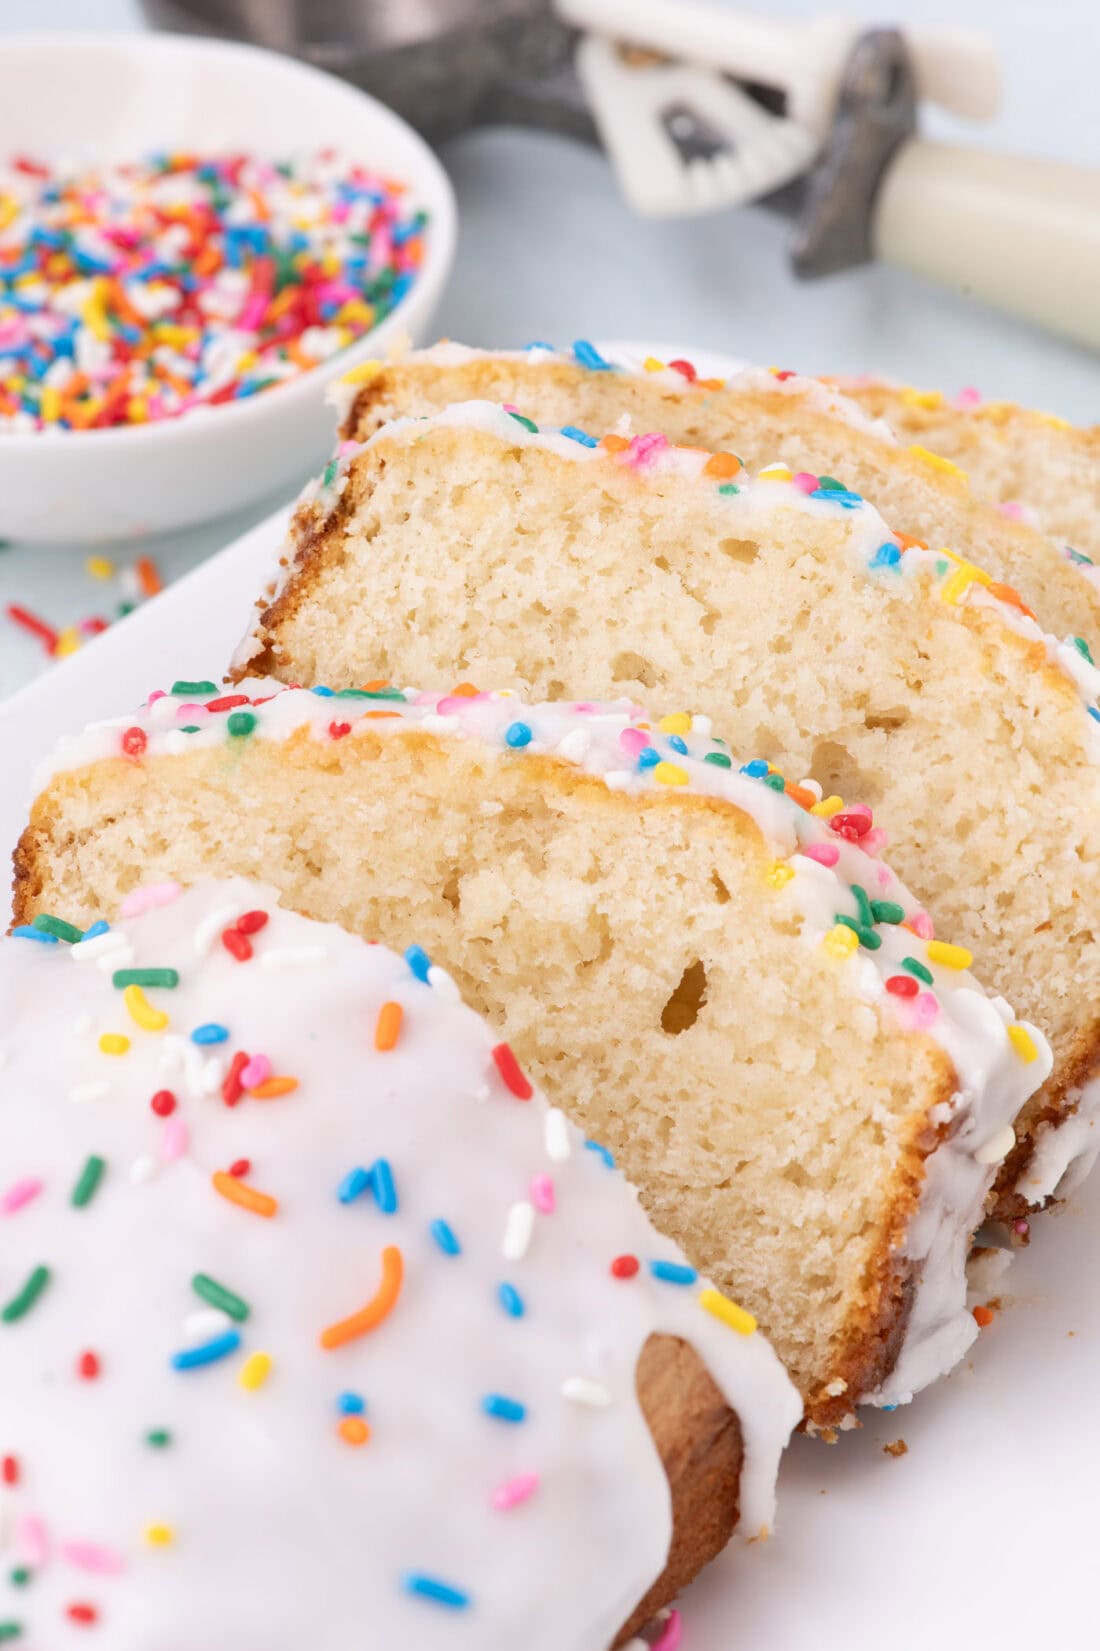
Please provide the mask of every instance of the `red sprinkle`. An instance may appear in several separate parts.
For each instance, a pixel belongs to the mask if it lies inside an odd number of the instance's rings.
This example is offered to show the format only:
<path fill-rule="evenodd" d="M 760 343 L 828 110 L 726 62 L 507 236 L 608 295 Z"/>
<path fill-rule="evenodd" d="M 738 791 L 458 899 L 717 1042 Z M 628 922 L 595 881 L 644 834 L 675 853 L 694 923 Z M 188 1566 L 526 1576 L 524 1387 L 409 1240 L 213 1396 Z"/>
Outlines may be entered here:
<path fill-rule="evenodd" d="M 249 1061 L 249 1055 L 243 1051 L 238 1051 L 233 1057 L 222 1086 L 222 1094 L 226 1105 L 232 1107 L 239 1102 L 244 1092 L 241 1080 L 241 1074 Z M 229 1173 L 237 1173 L 232 1169 Z"/>
<path fill-rule="evenodd" d="M 260 931 L 269 922 L 269 914 L 262 910 L 254 910 L 244 913 L 237 921 L 235 927 L 241 934 L 250 935 Z"/>
<path fill-rule="evenodd" d="M 522 1100 L 529 1100 L 533 1094 L 533 1088 L 523 1072 L 510 1046 L 503 1042 L 493 1048 L 492 1057 L 506 1086 L 513 1095 Z"/>
<path fill-rule="evenodd" d="M 774 375 L 778 381 L 785 381 L 797 375 L 794 370 L 780 370 Z"/>
<path fill-rule="evenodd" d="M 635 1276 L 639 1270 L 639 1262 L 634 1256 L 627 1254 L 616 1257 L 611 1264 L 610 1270 L 613 1276 L 619 1279 L 629 1279 Z"/>
<path fill-rule="evenodd" d="M 206 706 L 207 711 L 212 712 L 228 711 L 250 703 L 248 696 L 244 695 L 228 695 L 215 700 L 207 701 Z"/>
<path fill-rule="evenodd" d="M 994 1322 L 995 1314 L 988 1306 L 980 1305 L 972 1309 L 973 1316 L 979 1327 L 983 1329 L 988 1327 Z"/>
<path fill-rule="evenodd" d="M 229 1167 L 228 1173 L 235 1178 L 240 1178 L 249 1174 L 251 1167 L 251 1162 L 246 1158 L 235 1160 Z"/>
<path fill-rule="evenodd" d="M 697 379 L 697 371 L 693 364 L 681 358 L 677 358 L 668 362 L 668 367 L 678 373 L 691 383 Z"/>
<path fill-rule="evenodd" d="M 253 949 L 248 937 L 236 928 L 228 928 L 222 932 L 221 940 L 226 950 L 240 962 L 248 961 L 253 955 Z"/>
<path fill-rule="evenodd" d="M 872 826 L 872 820 L 869 814 L 850 812 L 838 812 L 828 822 L 832 831 L 846 840 L 856 842 L 866 835 Z"/>
<path fill-rule="evenodd" d="M 12 1486 L 18 1484 L 20 1479 L 20 1468 L 18 1458 L 9 1454 L 0 1459 L 0 1479 L 5 1485 Z"/>
<path fill-rule="evenodd" d="M 99 1357 L 93 1351 L 87 1351 L 80 1355 L 77 1366 L 78 1372 L 81 1378 L 87 1380 L 94 1380 L 99 1376 L 101 1368 Z"/>
<path fill-rule="evenodd" d="M 177 1103 L 174 1094 L 168 1090 L 161 1090 L 154 1093 L 150 1102 L 151 1108 L 155 1115 L 162 1118 L 168 1117 L 175 1111 Z"/>
<path fill-rule="evenodd" d="M 902 998 L 916 997 L 920 989 L 919 983 L 914 977 L 906 975 L 888 977 L 885 983 L 886 990 L 892 994 Z"/>
<path fill-rule="evenodd" d="M 27 609 L 17 604 L 8 604 L 6 611 L 9 618 L 23 629 L 42 640 L 50 652 L 54 650 L 58 641 L 58 632 Z"/>
<path fill-rule="evenodd" d="M 80 1603 L 74 1603 L 66 1608 L 66 1615 L 74 1622 L 83 1625 L 94 1625 L 98 1619 L 98 1613 L 96 1607 L 90 1604 Z"/>
<path fill-rule="evenodd" d="M 351 725 L 346 722 L 340 722 L 332 721 L 328 727 L 328 732 L 331 738 L 338 739 L 343 737 L 350 733 L 351 729 Z"/>
<path fill-rule="evenodd" d="M 131 757 L 137 758 L 143 755 L 147 746 L 147 737 L 145 733 L 140 727 L 132 726 L 123 733 L 121 740 L 122 749 L 125 754 Z"/>

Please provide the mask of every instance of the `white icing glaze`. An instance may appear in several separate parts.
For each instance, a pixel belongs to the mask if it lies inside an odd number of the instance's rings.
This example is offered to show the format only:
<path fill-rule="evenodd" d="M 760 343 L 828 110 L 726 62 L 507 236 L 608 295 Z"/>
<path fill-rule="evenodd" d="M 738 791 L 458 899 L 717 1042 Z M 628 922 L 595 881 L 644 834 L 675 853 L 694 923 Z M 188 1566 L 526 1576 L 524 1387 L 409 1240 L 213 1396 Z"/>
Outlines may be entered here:
<path fill-rule="evenodd" d="M 602 1651 L 663 1565 L 671 1530 L 667 1485 L 634 1393 L 635 1361 L 651 1332 L 670 1331 L 695 1345 L 740 1419 L 745 1441 L 740 1530 L 750 1538 L 771 1525 L 776 1462 L 802 1407 L 762 1334 L 739 1334 L 699 1306 L 700 1290 L 651 1277 L 648 1262 L 684 1259 L 652 1229 L 629 1185 L 557 1114 L 550 1143 L 546 1101 L 512 1094 L 494 1060 L 490 1030 L 442 984 L 426 984 L 393 952 L 280 910 L 270 890 L 240 881 L 204 884 L 82 946 L 0 941 L 0 1049 L 7 1057 L 0 1111 L 0 1305 L 43 1263 L 53 1276 L 26 1316 L 0 1326 L 0 1447 L 18 1460 L 19 1484 L 0 1484 L 0 1623 L 17 1622 L 41 1650 L 84 1642 L 68 1605 L 91 1602 L 110 1651 L 272 1651 L 272 1646 L 414 1646 L 421 1651 Z M 326 1351 L 319 1335 L 375 1296 L 384 1245 L 401 1249 L 405 1273 L 394 1309 L 371 1333 Z M 232 1054 L 242 1049 L 299 1081 L 294 1093 L 226 1105 L 221 1089 Z M 145 989 L 147 1001 L 170 1018 L 162 1031 L 136 1026 L 111 975 L 121 956 L 132 966 L 178 968 L 178 987 Z M 535 1212 L 522 1256 L 502 1254 L 508 1213 L 542 1175 L 551 1177 L 553 1212 Z M 247 1182 L 279 1200 L 269 1220 L 217 1195 L 211 1175 L 247 1156 Z M 390 1163 L 399 1208 L 389 1215 L 369 1189 L 347 1203 L 337 1193 L 348 1172 L 381 1159 Z M 271 913 L 248 961 L 237 961 L 215 936 L 220 925 L 256 908 Z M 449 1609 L 404 1590 L 406 1572 L 429 1573 L 470 1594 L 468 1609 Z M 232 1329 L 241 1348 L 203 1368 L 173 1369 L 172 1354 Z M 339 1395 L 362 1395 L 371 1439 L 358 1449 L 339 1436 Z M 246 1323 L 212 1309 L 191 1287 L 201 1272 L 248 1303 Z M 508 1512 L 492 1507 L 493 1492 L 532 1472 L 541 1476 L 534 1495 Z M 92 1203 L 74 1209 L 71 1194 L 89 1153 L 106 1163 Z M 388 1001 L 404 1008 L 395 1048 L 375 1049 L 378 1010 Z M 527 1406 L 519 1425 L 484 1414 L 481 1399 L 496 1392 Z M 273 1361 L 264 1386 L 246 1392 L 239 1376 L 260 1351 Z M 607 1391 L 599 1409 L 562 1393 L 578 1377 Z M 227 1028 L 227 1041 L 199 1047 L 190 1034 L 210 1022 Z M 642 1261 L 634 1279 L 613 1278 L 608 1264 L 623 1253 Z M 149 1097 L 167 1087 L 178 1101 L 170 1118 L 154 1116 Z M 430 1228 L 446 1220 L 462 1254 L 443 1254 Z M 524 1316 L 511 1317 L 497 1297 L 502 1282 L 520 1292 Z M 99 1379 L 80 1379 L 75 1363 L 86 1350 L 100 1356 Z M 125 1055 L 100 1052 L 103 1032 L 131 1039 Z M 168 1448 L 150 1448 L 148 1430 L 170 1429 Z M 151 1546 L 148 1526 L 168 1526 L 172 1541 Z M 36 1573 L 23 1588 L 9 1574 L 23 1562 Z"/>
<path fill-rule="evenodd" d="M 892 903 L 929 938 L 932 923 L 878 854 L 883 839 L 865 810 L 856 810 L 868 827 L 860 845 L 840 837 L 825 817 L 812 814 L 759 778 L 739 771 L 721 742 L 710 739 L 708 718 L 680 733 L 662 732 L 653 718 L 628 703 L 526 705 L 509 691 L 468 696 L 420 694 L 385 701 L 389 719 L 358 719 L 355 709 L 369 700 L 249 682 L 257 704 L 252 738 L 280 740 L 304 728 L 312 739 L 327 740 L 332 721 L 351 723 L 348 740 L 368 730 L 390 739 L 411 725 L 459 739 L 476 739 L 503 761 L 523 761 L 525 752 L 557 756 L 627 793 L 684 791 L 720 799 L 755 820 L 776 860 L 776 903 L 799 914 L 802 945 L 836 943 L 837 915 L 860 920 L 856 884 L 871 901 Z M 933 962 L 927 943 L 893 915 L 875 923 L 876 949 L 859 948 L 836 963 L 863 1002 L 909 1031 L 925 1031 L 943 1047 L 955 1068 L 959 1088 L 942 1120 L 946 1137 L 928 1159 L 921 1208 L 906 1237 L 905 1254 L 918 1268 L 914 1306 L 896 1372 L 875 1400 L 889 1403 L 895 1391 L 906 1397 L 954 1364 L 977 1331 L 965 1308 L 965 1258 L 997 1165 L 974 1155 L 1004 1131 L 1051 1070 L 1051 1051 L 1039 1031 L 1026 1026 L 1036 1054 L 1030 1065 L 1019 1058 L 1006 1032 L 1012 1014 L 1002 1000 L 987 998 L 969 972 Z M 129 721 L 145 733 L 150 757 L 222 744 L 227 738 L 226 712 L 206 713 L 187 701 L 171 701 L 168 716 L 163 698 Z M 100 724 L 61 745 L 39 778 L 119 755 L 120 724 Z M 885 984 L 905 971 L 905 958 L 914 958 L 932 974 L 933 989 L 910 999 L 898 996 Z M 519 724 L 531 739 L 519 750 L 511 749 L 507 734 Z M 684 782 L 667 788 L 661 775 L 671 765 Z M 640 766 L 640 754 L 647 746 L 661 766 Z M 189 736 L 170 726 L 173 718 L 198 729 Z"/>

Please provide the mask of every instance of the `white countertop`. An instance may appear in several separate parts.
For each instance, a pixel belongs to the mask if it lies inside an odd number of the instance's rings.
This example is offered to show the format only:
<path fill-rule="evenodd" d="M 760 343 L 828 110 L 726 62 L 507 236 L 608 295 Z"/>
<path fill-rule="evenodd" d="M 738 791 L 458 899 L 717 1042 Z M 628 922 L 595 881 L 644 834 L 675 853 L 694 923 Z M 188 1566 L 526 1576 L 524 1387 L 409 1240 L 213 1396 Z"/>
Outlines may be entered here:
<path fill-rule="evenodd" d="M 808 286 L 794 280 L 785 263 L 786 221 L 755 209 L 672 223 L 646 222 L 634 217 L 619 196 L 606 161 L 593 150 L 540 133 L 497 128 L 450 143 L 443 154 L 458 195 L 461 229 L 456 271 L 438 316 L 438 332 L 476 344 L 520 345 L 535 337 L 566 345 L 577 337 L 679 337 L 760 361 L 812 371 L 876 371 L 947 391 L 975 383 L 986 395 L 1014 398 L 1089 423 L 1100 421 L 1100 359 L 994 313 L 968 299 L 884 266 L 866 267 Z M 965 129 L 944 119 L 929 122 L 929 134 L 1100 165 L 1100 121 L 1095 112 L 1094 16 L 1091 1 L 971 0 L 964 8 L 943 0 L 850 0 L 846 12 L 869 21 L 959 23 L 987 29 L 1003 52 L 1004 113 L 986 129 Z M 110 615 L 119 593 L 86 575 L 87 546 L 43 549 L 14 545 L 0 548 L 0 608 L 19 601 L 61 628 L 97 611 Z M 117 29 L 143 26 L 135 0 L 4 0 L 0 31 L 67 27 Z M 121 569 L 142 553 L 152 555 L 167 582 L 264 516 L 277 501 L 269 498 L 233 518 L 147 544 L 104 548 Z M 14 628 L 0 612 L 0 697 L 50 665 L 39 644 Z M 826 8 L 803 0 L 769 0 L 769 14 L 809 15 Z M 288 478 L 287 496 L 302 478 Z"/>

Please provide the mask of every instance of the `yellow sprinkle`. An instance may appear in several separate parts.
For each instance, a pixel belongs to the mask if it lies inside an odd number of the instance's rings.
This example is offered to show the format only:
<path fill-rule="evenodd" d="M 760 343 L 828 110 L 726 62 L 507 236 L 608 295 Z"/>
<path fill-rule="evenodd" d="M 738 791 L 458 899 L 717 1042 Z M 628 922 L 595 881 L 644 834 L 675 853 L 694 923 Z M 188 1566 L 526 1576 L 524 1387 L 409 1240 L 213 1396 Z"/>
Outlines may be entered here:
<path fill-rule="evenodd" d="M 740 1334 L 747 1336 L 753 1334 L 758 1326 L 754 1316 L 712 1287 L 706 1287 L 701 1291 L 698 1299 L 701 1306 L 719 1320 Z"/>
<path fill-rule="evenodd" d="M 85 568 L 88 575 L 100 580 L 107 580 L 113 577 L 115 572 L 115 566 L 110 560 L 102 556 L 92 555 L 87 558 Z"/>
<path fill-rule="evenodd" d="M 911 387 L 907 387 L 902 390 L 900 398 L 903 404 L 930 410 L 938 408 L 943 404 L 944 398 L 942 392 L 935 390 L 921 390 Z"/>
<path fill-rule="evenodd" d="M 844 807 L 842 799 L 834 794 L 814 804 L 810 811 L 813 815 L 827 819 L 842 811 Z"/>
<path fill-rule="evenodd" d="M 74 627 L 68 627 L 60 632 L 54 645 L 53 652 L 54 657 L 59 658 L 66 657 L 78 651 L 82 645 L 79 631 Z"/>
<path fill-rule="evenodd" d="M 914 444 L 909 447 L 909 452 L 930 466 L 943 472 L 957 476 L 965 483 L 968 479 L 966 472 L 946 458 L 918 444 Z"/>
<path fill-rule="evenodd" d="M 940 941 L 934 940 L 927 943 L 927 957 L 929 961 L 954 970 L 968 970 L 973 962 L 973 955 L 967 948 Z"/>
<path fill-rule="evenodd" d="M 145 1526 L 143 1534 L 145 1542 L 150 1546 L 163 1547 L 171 1545 L 175 1538 L 174 1528 L 166 1524 L 152 1523 Z"/>
<path fill-rule="evenodd" d="M 369 382 L 384 371 L 384 365 L 379 359 L 370 359 L 359 364 L 351 369 L 342 376 L 340 382 L 347 384 L 360 384 Z"/>
<path fill-rule="evenodd" d="M 652 770 L 655 779 L 660 783 L 667 785 L 685 785 L 689 783 L 689 774 L 678 765 L 665 761 L 660 761 Z"/>
<path fill-rule="evenodd" d="M 823 946 L 830 956 L 843 960 L 851 956 L 859 946 L 858 935 L 850 928 L 837 924 L 824 937 Z"/>
<path fill-rule="evenodd" d="M 0 201 L 0 229 L 6 228 L 18 214 L 19 208 L 17 200 L 10 196 L 4 196 Z"/>
<path fill-rule="evenodd" d="M 270 1355 L 264 1352 L 255 1352 L 247 1358 L 238 1375 L 239 1385 L 247 1391 L 256 1391 L 266 1383 L 273 1366 L 273 1361 Z"/>
<path fill-rule="evenodd" d="M 945 547 L 941 553 L 950 559 L 955 565 L 954 570 L 945 580 L 939 592 L 941 599 L 951 604 L 957 603 L 972 583 L 977 583 L 988 586 L 993 583 L 991 576 L 982 569 L 959 556 Z"/>
<path fill-rule="evenodd" d="M 1030 1064 L 1038 1058 L 1038 1050 L 1032 1038 L 1025 1027 L 1021 1024 L 1012 1024 L 1007 1029 L 1007 1035 L 1015 1051 L 1024 1064 Z"/>
<path fill-rule="evenodd" d="M 1038 412 L 1036 416 L 1044 423 L 1050 427 L 1059 430 L 1069 430 L 1071 427 L 1070 422 L 1060 416 L 1044 412 Z"/>
<path fill-rule="evenodd" d="M 776 861 L 771 864 L 766 874 L 766 882 L 773 889 L 780 889 L 796 876 L 793 869 L 788 863 L 781 861 Z"/>
<path fill-rule="evenodd" d="M 126 1007 L 135 1023 L 144 1030 L 161 1031 L 169 1024 L 169 1017 L 167 1013 L 154 1007 L 147 999 L 141 986 L 133 983 L 124 988 L 123 997 Z"/>
<path fill-rule="evenodd" d="M 676 713 L 667 715 L 660 719 L 658 727 L 661 732 L 669 734 L 686 734 L 691 731 L 692 721 L 691 715 L 687 713 Z"/>
<path fill-rule="evenodd" d="M 105 1033 L 100 1036 L 98 1043 L 99 1049 L 106 1054 L 116 1056 L 124 1055 L 130 1048 L 130 1040 L 125 1035 L 113 1033 Z"/>
<path fill-rule="evenodd" d="M 643 364 L 644 368 L 647 372 L 656 372 L 664 370 L 665 364 L 653 356 L 647 356 Z"/>
<path fill-rule="evenodd" d="M 792 478 L 792 473 L 789 468 L 783 465 L 773 465 L 759 471 L 757 479 L 770 482 L 789 482 Z"/>
<path fill-rule="evenodd" d="M 61 415 L 61 397 L 59 389 L 55 386 L 43 386 L 40 401 L 40 413 L 43 420 L 49 423 L 57 422 Z"/>
<path fill-rule="evenodd" d="M 111 334 L 99 300 L 97 296 L 88 299 L 82 309 L 82 319 L 92 332 L 96 338 L 102 341 L 110 341 Z"/>

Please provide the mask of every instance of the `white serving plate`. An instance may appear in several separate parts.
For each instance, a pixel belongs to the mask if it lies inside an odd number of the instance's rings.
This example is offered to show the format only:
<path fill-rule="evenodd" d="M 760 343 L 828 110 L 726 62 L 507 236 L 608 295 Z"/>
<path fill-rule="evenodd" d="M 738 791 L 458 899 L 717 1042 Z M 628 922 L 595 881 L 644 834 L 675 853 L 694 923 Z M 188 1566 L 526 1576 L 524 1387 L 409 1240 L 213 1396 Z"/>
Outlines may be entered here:
<path fill-rule="evenodd" d="M 407 184 L 410 204 L 429 212 L 424 260 L 415 283 L 390 315 L 340 355 L 266 393 L 157 423 L 100 430 L 0 435 L 0 537 L 40 543 L 123 540 L 208 521 L 274 492 L 315 460 L 320 463 L 331 440 L 331 415 L 324 404 L 327 382 L 403 335 L 422 338 L 450 271 L 457 229 L 453 190 L 433 151 L 402 118 L 358 88 L 289 57 L 228 41 L 155 34 L 89 35 L 67 32 L 0 40 L 0 153 L 91 161 L 133 159 L 162 149 L 208 153 L 241 150 L 274 158 L 330 146 Z"/>
<path fill-rule="evenodd" d="M 684 1651 L 994 1651 L 1035 1646 L 1053 1651 L 1095 1651 L 1100 1644 L 1096 1590 L 1096 1488 L 1100 1481 L 1100 1287 L 1094 1259 L 1100 1254 L 1100 1185 L 1094 1177 L 1065 1209 L 1038 1222 L 1034 1244 L 1014 1261 L 995 1324 L 956 1373 L 892 1416 L 866 1411 L 864 1428 L 833 1446 L 796 1438 L 781 1472 L 778 1534 L 766 1544 L 727 1552 L 683 1599 Z M 280 512 L 0 707 L 0 846 L 14 841 L 23 825 L 32 767 L 59 734 L 139 702 L 150 689 L 182 676 L 219 678 L 283 534 L 287 513 Z M 686 355 L 709 374 L 731 371 L 730 358 L 654 345 L 656 355 Z M 902 1437 L 910 1449 L 901 1460 L 884 1454 L 883 1445 Z M 624 359 L 648 353 L 638 345 L 607 348 Z"/>

